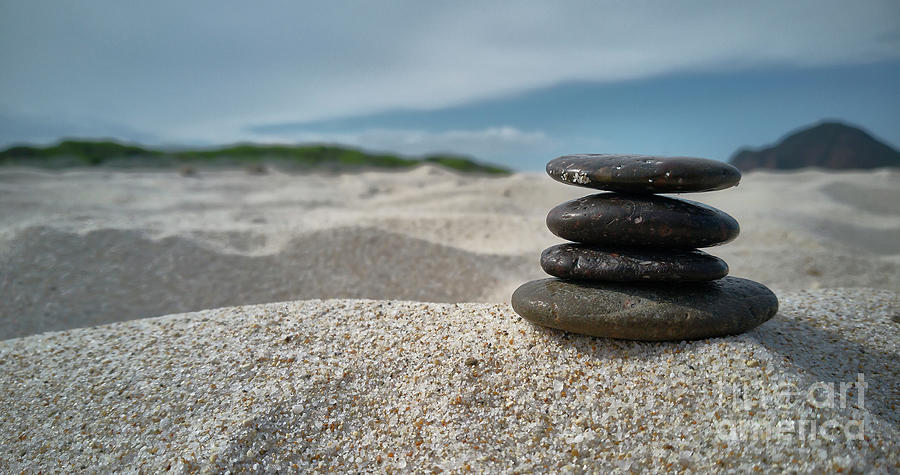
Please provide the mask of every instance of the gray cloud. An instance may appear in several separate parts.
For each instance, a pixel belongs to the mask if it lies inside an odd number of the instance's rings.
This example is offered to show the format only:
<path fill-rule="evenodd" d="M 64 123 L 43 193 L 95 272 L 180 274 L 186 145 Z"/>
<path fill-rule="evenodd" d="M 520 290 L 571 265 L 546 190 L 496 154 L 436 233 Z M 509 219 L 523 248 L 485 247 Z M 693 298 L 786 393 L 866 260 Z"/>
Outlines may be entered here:
<path fill-rule="evenodd" d="M 246 124 L 312 120 L 396 108 L 436 108 L 573 80 L 614 81 L 684 71 L 736 69 L 775 65 L 800 67 L 877 61 L 900 58 L 900 4 L 893 0 L 856 2 L 828 0 L 745 2 L 316 2 L 278 2 L 179 1 L 125 2 L 106 0 L 71 2 L 34 0 L 0 4 L 0 109 L 6 116 L 91 118 L 127 129 L 142 130 L 167 142 L 226 141 L 247 138 Z"/>
<path fill-rule="evenodd" d="M 101 138 L 124 139 L 141 143 L 160 143 L 159 137 L 121 124 L 108 122 L 89 117 L 82 116 L 76 119 L 57 116 L 36 117 L 32 116 L 12 116 L 0 111 L 0 144 L 35 143 L 49 143 L 65 138 Z"/>

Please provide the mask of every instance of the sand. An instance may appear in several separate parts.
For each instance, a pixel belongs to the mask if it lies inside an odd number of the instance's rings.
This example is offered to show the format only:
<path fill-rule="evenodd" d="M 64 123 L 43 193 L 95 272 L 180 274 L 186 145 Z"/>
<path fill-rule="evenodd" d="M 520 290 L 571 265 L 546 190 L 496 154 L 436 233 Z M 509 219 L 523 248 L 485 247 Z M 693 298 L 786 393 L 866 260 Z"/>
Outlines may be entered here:
<path fill-rule="evenodd" d="M 334 175 L 247 174 L 239 171 L 201 173 L 197 178 L 162 172 L 0 170 L 0 357 L 0 471 L 230 471 L 559 472 L 900 472 L 900 366 L 900 214 L 900 171 L 749 173 L 737 189 L 690 196 L 731 213 L 743 226 L 737 241 L 708 251 L 728 261 L 732 275 L 760 280 L 779 294 L 782 308 L 773 320 L 744 335 L 691 342 L 645 343 L 592 338 L 536 327 L 518 317 L 508 305 L 509 294 L 523 281 L 544 276 L 538 264 L 540 250 L 559 241 L 542 224 L 551 206 L 589 191 L 563 186 L 537 173 L 501 178 L 467 177 L 428 166 L 407 172 Z"/>
<path fill-rule="evenodd" d="M 846 288 L 782 294 L 782 311 L 775 319 L 742 336 L 676 343 L 638 343 L 579 336 L 531 326 L 504 304 L 449 304 L 362 300 L 315 300 L 224 308 L 0 341 L 0 471 L 114 471 L 123 467 L 141 472 L 298 471 L 474 471 L 564 473 L 709 471 L 890 472 L 900 470 L 900 418 L 896 407 L 900 384 L 897 293 Z"/>
<path fill-rule="evenodd" d="M 538 263 L 541 250 L 560 241 L 543 226 L 547 211 L 560 202 L 591 191 L 559 184 L 543 174 L 518 174 L 502 178 L 464 176 L 429 165 L 411 171 L 324 175 L 292 175 L 273 170 L 262 176 L 238 171 L 204 172 L 188 178 L 173 172 L 70 171 L 61 173 L 22 169 L 0 169 L 0 323 L 0 339 L 137 318 L 226 306 L 312 298 L 400 299 L 436 302 L 505 302 L 519 283 L 544 276 Z M 853 287 L 900 290 L 900 171 L 880 170 L 869 172 L 746 173 L 739 188 L 689 196 L 730 212 L 742 225 L 742 235 L 732 243 L 707 250 L 729 262 L 732 275 L 758 280 L 779 292 L 805 289 Z"/>

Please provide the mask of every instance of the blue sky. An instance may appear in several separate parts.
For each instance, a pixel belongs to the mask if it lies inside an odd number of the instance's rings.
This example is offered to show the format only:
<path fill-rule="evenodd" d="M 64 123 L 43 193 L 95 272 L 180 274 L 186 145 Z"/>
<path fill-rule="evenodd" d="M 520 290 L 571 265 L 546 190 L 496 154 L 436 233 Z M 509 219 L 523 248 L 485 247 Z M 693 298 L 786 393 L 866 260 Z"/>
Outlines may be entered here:
<path fill-rule="evenodd" d="M 881 139 L 900 144 L 900 62 L 890 62 L 862 66 L 749 71 L 725 74 L 687 74 L 613 83 L 567 83 L 521 94 L 433 110 L 400 110 L 321 121 L 268 124 L 251 127 L 250 131 L 275 137 L 337 137 L 349 135 L 344 141 L 368 142 L 374 148 L 390 148 L 398 138 L 388 131 L 407 131 L 407 150 L 421 154 L 441 141 L 449 148 L 463 139 L 445 131 L 469 131 L 470 152 L 524 169 L 540 169 L 549 158 L 568 153 L 612 152 L 672 155 L 693 155 L 725 160 L 741 145 L 759 146 L 770 143 L 790 131 L 825 119 L 837 119 L 864 127 Z M 486 136 L 476 140 L 478 132 Z"/>
<path fill-rule="evenodd" d="M 241 141 L 342 143 L 367 149 L 412 154 L 456 152 L 523 170 L 539 170 L 548 159 L 565 153 L 608 152 L 692 155 L 726 160 L 739 146 L 766 146 L 790 131 L 828 118 L 861 126 L 896 147 L 900 137 L 900 1 L 625 2 L 314 2 L 263 1 L 258 3 L 162 0 L 140 4 L 102 0 L 78 2 L 0 2 L 0 145 L 25 142 L 44 143 L 63 137 L 109 137 L 158 145 L 209 145 Z"/>

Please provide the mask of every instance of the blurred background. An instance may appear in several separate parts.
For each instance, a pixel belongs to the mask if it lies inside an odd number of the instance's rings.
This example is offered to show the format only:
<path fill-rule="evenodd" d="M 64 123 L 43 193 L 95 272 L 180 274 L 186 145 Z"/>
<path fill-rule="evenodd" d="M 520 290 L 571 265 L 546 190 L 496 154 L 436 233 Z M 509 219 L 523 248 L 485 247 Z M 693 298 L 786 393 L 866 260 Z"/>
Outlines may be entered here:
<path fill-rule="evenodd" d="M 728 260 L 733 274 L 757 279 L 777 290 L 829 287 L 900 288 L 900 171 L 900 3 L 895 1 L 627 2 L 400 2 L 60 1 L 0 2 L 0 338 L 209 307 L 305 298 L 355 297 L 441 301 L 505 301 L 518 282 L 543 275 L 537 263 L 542 248 L 559 241 L 542 224 L 547 209 L 586 192 L 557 184 L 541 173 L 547 160 L 569 153 L 630 153 L 697 156 L 732 162 L 746 173 L 739 189 L 691 198 L 720 207 L 742 222 L 742 238 L 712 252 Z"/>
<path fill-rule="evenodd" d="M 336 143 L 370 150 L 413 155 L 448 153 L 468 155 L 516 170 L 541 170 L 548 158 L 568 153 L 598 151 L 697 156 L 726 160 L 742 146 L 764 146 L 795 130 L 829 119 L 853 124 L 895 147 L 900 139 L 900 5 L 896 1 L 630 2 L 396 2 L 281 2 L 162 1 L 138 4 L 109 1 L 64 2 L 39 0 L 26 2 L 3 1 L 0 13 L 0 145 L 51 143 L 65 137 L 108 138 L 162 147 L 215 146 L 242 141 L 270 143 Z"/>

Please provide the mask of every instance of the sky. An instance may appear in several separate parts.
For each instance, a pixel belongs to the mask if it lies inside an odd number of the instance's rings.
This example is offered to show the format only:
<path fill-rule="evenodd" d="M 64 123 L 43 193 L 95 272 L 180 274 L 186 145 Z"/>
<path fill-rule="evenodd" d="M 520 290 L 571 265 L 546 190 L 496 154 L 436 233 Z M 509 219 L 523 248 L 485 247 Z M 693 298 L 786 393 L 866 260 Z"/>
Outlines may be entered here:
<path fill-rule="evenodd" d="M 77 2 L 0 0 L 0 147 L 16 143 L 49 143 L 64 137 L 109 138 L 161 146 L 206 146 L 246 141 L 273 143 L 340 143 L 365 149 L 415 155 L 452 152 L 521 170 L 539 170 L 547 160 L 566 153 L 634 153 L 700 156 L 726 160 L 740 147 L 769 145 L 791 131 L 828 119 L 860 126 L 896 148 L 900 139 L 900 1 L 714 1 L 423 2 L 419 1 L 173 1 L 133 2 L 86 0 Z"/>

